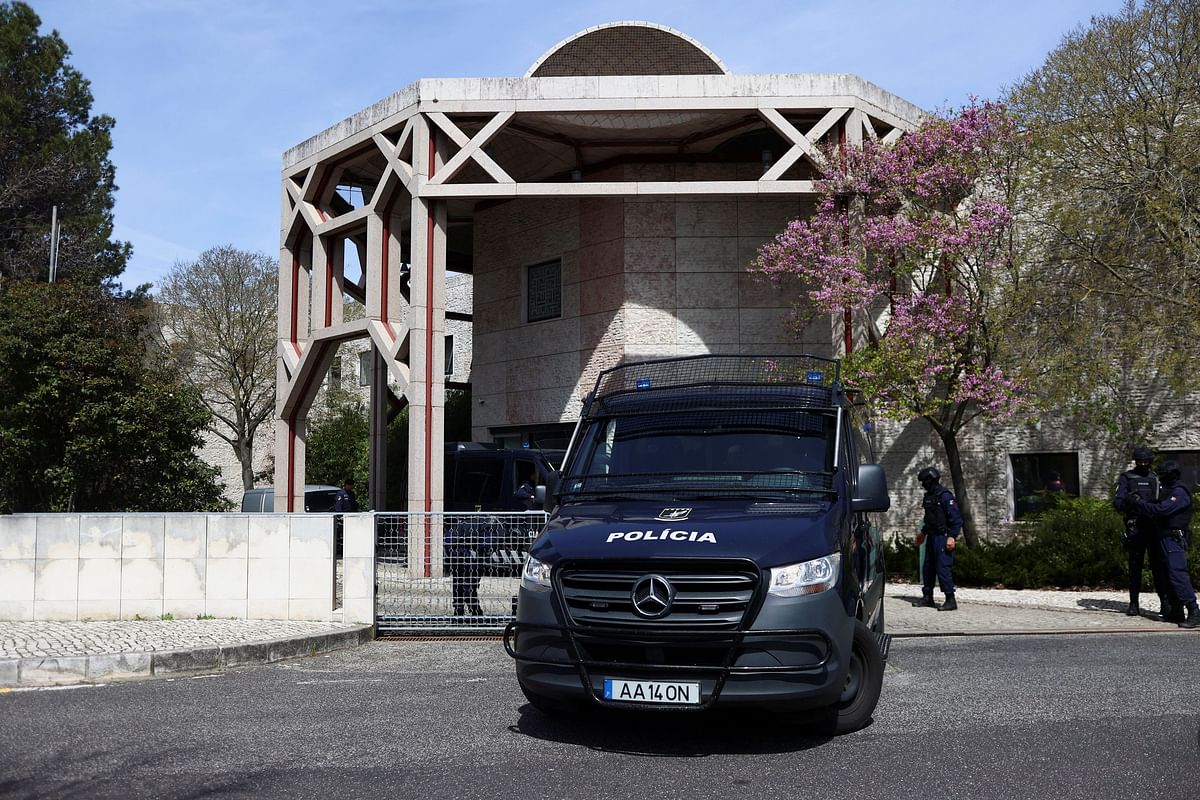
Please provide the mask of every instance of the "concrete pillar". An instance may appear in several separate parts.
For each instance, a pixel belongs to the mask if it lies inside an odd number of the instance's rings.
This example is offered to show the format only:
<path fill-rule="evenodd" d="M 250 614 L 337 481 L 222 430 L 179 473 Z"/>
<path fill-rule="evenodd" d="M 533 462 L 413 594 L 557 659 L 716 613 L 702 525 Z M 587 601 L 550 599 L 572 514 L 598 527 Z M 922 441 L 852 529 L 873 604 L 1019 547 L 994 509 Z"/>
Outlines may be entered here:
<path fill-rule="evenodd" d="M 446 204 L 420 198 L 420 188 L 441 163 L 436 135 L 424 117 L 417 117 L 414 129 L 414 168 L 418 190 L 412 199 L 410 260 L 411 266 L 409 324 L 410 345 L 409 426 L 409 467 L 408 508 L 410 512 L 437 512 L 443 509 L 444 411 L 445 394 L 443 369 L 444 357 L 445 304 Z M 421 555 L 426 576 L 440 575 L 442 540 L 439 527 L 428 524 L 423 532 L 424 551 Z"/>
<path fill-rule="evenodd" d="M 298 239 L 282 244 L 279 262 L 279 299 L 278 318 L 279 352 L 277 366 L 277 404 L 275 478 L 275 509 L 280 512 L 303 511 L 303 496 L 305 465 L 305 432 L 308 403 L 288 403 L 292 390 L 292 378 L 310 338 L 310 275 L 312 259 L 311 241 Z"/>
<path fill-rule="evenodd" d="M 387 436 L 388 392 L 388 370 L 385 358 L 376 344 L 372 343 L 369 419 L 369 494 L 366 508 L 373 511 L 386 510 L 386 500 L 388 480 Z"/>

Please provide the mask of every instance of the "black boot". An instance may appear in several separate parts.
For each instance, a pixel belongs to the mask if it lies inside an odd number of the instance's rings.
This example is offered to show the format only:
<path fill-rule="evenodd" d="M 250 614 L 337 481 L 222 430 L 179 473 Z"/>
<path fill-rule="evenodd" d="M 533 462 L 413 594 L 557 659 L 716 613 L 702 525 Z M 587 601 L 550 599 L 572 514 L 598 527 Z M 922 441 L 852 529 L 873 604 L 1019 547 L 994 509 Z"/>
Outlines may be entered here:
<path fill-rule="evenodd" d="M 922 599 L 918 601 L 912 601 L 912 607 L 924 607 L 935 608 L 937 607 L 933 599 L 932 594 L 923 594 Z"/>
<path fill-rule="evenodd" d="M 1167 600 L 1164 603 L 1165 610 L 1162 618 L 1169 623 L 1182 623 L 1185 619 L 1185 609 L 1180 603 Z"/>
<path fill-rule="evenodd" d="M 1179 623 L 1179 627 L 1189 629 L 1197 628 L 1200 624 L 1200 608 L 1194 600 L 1186 608 L 1186 616 L 1185 620 Z"/>
<path fill-rule="evenodd" d="M 1131 600 L 1125 612 L 1126 616 L 1140 616 L 1141 612 L 1139 603 L 1137 599 L 1131 599 Z"/>
<path fill-rule="evenodd" d="M 941 611 L 953 611 L 958 609 L 958 606 L 956 602 L 955 596 L 952 594 L 947 596 L 944 602 L 939 609 Z"/>

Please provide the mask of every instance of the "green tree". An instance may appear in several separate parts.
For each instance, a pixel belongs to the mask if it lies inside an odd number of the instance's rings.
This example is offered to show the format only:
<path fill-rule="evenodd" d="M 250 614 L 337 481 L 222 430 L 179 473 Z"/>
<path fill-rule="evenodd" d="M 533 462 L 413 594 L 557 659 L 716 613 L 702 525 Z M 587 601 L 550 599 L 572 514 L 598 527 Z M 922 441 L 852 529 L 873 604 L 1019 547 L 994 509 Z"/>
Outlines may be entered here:
<path fill-rule="evenodd" d="M 199 460 L 200 434 L 209 416 L 197 392 L 182 381 L 176 361 L 157 344 L 149 301 L 144 296 L 116 297 L 103 288 L 87 284 L 11 281 L 0 283 L 0 429 L 0 511 L 35 512 L 219 510 L 224 507 L 216 470 Z"/>
<path fill-rule="evenodd" d="M 62 231 L 59 248 L 59 275 L 92 281 L 110 281 L 120 275 L 131 252 L 129 243 L 112 241 L 115 170 L 109 158 L 113 117 L 90 115 L 93 99 L 88 81 L 66 62 L 71 50 L 56 32 L 39 35 L 40 19 L 27 4 L 0 2 L 0 277 L 41 277 L 47 275 L 52 207 L 57 206 Z"/>
<path fill-rule="evenodd" d="M 306 448 L 306 483 L 340 485 L 347 476 L 354 478 L 361 497 L 369 496 L 361 489 L 369 486 L 369 423 L 365 403 L 357 396 L 343 389 L 328 390 L 316 409 L 308 428 Z M 388 510 L 404 510 L 407 496 L 408 461 L 408 409 L 404 406 L 389 423 L 387 435 L 387 456 L 388 472 L 385 504 Z M 447 389 L 446 394 L 445 421 L 445 441 L 468 441 L 471 434 L 470 411 L 471 394 L 469 390 Z"/>
<path fill-rule="evenodd" d="M 1070 301 L 1064 307 L 1104 350 L 1086 361 L 1096 373 L 1096 385 L 1121 385 L 1123 376 L 1165 374 L 1179 387 L 1198 386 L 1198 349 L 1188 345 L 1200 331 L 1200 3 L 1196 0 L 1128 0 L 1119 13 L 1094 17 L 1090 24 L 1068 34 L 1040 67 L 1015 85 L 1007 97 L 1012 112 L 1029 134 L 1031 160 L 1029 217 L 1039 228 L 1037 239 L 1045 261 L 1058 265 L 1055 274 L 1045 276 L 1044 287 Z"/>
<path fill-rule="evenodd" d="M 340 389 L 329 389 L 309 424 L 305 453 L 305 483 L 341 486 L 346 477 L 352 477 L 359 488 L 359 495 L 366 496 L 362 489 L 368 486 L 369 472 L 369 422 L 363 401 L 355 395 Z"/>
<path fill-rule="evenodd" d="M 159 294 L 167 338 L 179 353 L 189 382 L 196 386 L 213 416 L 212 431 L 232 448 L 241 465 L 243 490 L 254 486 L 254 442 L 260 427 L 270 419 L 275 407 L 277 268 L 275 260 L 263 254 L 248 252 L 227 245 L 206 250 L 195 261 L 177 262 L 166 277 Z"/>

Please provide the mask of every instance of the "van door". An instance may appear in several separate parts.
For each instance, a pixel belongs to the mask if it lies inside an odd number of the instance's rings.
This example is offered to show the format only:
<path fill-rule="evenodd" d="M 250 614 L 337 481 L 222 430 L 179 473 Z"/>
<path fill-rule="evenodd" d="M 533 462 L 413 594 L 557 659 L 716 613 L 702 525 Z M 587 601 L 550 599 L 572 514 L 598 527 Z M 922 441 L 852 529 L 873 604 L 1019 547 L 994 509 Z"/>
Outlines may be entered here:
<path fill-rule="evenodd" d="M 497 455 L 478 457 L 459 453 L 457 458 L 447 458 L 445 477 L 446 498 L 444 507 L 449 511 L 470 511 L 497 510 L 503 507 L 498 505 L 503 485 L 505 460 Z"/>

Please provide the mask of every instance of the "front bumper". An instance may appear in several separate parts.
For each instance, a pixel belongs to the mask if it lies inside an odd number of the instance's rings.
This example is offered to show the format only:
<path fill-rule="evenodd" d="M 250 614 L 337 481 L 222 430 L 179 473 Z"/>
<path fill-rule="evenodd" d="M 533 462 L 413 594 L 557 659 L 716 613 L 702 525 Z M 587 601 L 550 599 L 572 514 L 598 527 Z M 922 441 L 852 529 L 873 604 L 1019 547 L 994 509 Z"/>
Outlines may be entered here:
<path fill-rule="evenodd" d="M 795 598 L 766 597 L 750 625 L 744 624 L 733 630 L 711 631 L 660 624 L 631 627 L 584 627 L 565 620 L 552 592 L 532 592 L 521 588 L 517 619 L 506 627 L 504 641 L 507 652 L 515 659 L 518 679 L 527 690 L 549 698 L 571 702 L 587 701 L 605 707 L 694 711 L 719 706 L 791 711 L 830 705 L 838 700 L 845 683 L 854 623 L 836 591 Z M 696 706 L 661 705 L 604 700 L 604 681 L 608 678 L 631 680 L 688 681 L 701 683 L 701 703 Z"/>

